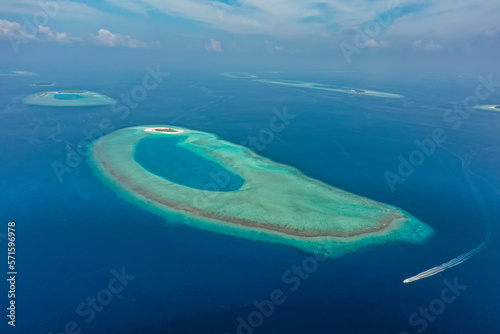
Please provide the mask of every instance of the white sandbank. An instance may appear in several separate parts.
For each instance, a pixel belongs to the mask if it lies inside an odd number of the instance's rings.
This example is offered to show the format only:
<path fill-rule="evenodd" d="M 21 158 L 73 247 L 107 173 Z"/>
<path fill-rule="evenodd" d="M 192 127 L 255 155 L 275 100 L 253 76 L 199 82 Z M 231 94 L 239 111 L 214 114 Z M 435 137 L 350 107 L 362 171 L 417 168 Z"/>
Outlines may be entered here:
<path fill-rule="evenodd" d="M 184 132 L 183 130 L 171 128 L 161 127 L 150 127 L 152 128 L 147 128 L 143 130 L 146 132 L 162 133 L 167 134 L 178 134 Z"/>

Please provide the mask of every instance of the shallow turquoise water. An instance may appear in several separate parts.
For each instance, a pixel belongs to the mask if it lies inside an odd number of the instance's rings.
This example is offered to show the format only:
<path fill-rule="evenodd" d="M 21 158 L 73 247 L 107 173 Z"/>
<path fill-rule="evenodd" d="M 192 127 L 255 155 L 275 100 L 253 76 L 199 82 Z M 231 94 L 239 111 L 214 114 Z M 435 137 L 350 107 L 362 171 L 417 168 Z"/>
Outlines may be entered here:
<path fill-rule="evenodd" d="M 218 163 L 196 154 L 188 150 L 177 145 L 182 137 L 149 137 L 141 140 L 136 147 L 134 158 L 140 165 L 150 172 L 172 182 L 200 190 L 233 191 L 239 189 L 244 184 L 244 180 L 238 175 L 222 166 Z M 217 184 L 217 188 L 207 188 L 207 184 Z"/>
<path fill-rule="evenodd" d="M 79 94 L 54 94 L 54 99 L 61 100 L 72 100 L 79 99 L 83 98 L 83 96 Z"/>

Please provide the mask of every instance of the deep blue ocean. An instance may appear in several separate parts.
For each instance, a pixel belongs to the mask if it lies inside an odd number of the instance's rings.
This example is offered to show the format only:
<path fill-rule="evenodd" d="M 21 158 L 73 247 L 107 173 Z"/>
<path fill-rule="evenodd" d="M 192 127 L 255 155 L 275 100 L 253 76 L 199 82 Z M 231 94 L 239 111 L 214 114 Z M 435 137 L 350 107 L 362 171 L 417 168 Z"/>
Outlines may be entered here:
<path fill-rule="evenodd" d="M 118 111 L 109 107 L 45 107 L 22 104 L 25 95 L 50 90 L 91 90 L 118 100 L 121 106 L 125 105 L 123 94 L 130 94 L 148 72 L 128 73 L 40 73 L 35 77 L 0 76 L 0 236 L 4 278 L 7 271 L 7 222 L 16 221 L 16 327 L 7 325 L 8 285 L 4 279 L 0 285 L 0 333 L 105 333 L 110 334 L 159 333 L 288 333 L 384 333 L 500 333 L 500 294 L 497 283 L 500 276 L 500 112 L 479 110 L 464 114 L 450 113 L 463 107 L 464 99 L 475 94 L 478 76 L 430 73 L 391 75 L 376 73 L 332 72 L 254 72 L 260 79 L 286 79 L 380 91 L 404 95 L 404 99 L 389 99 L 267 84 L 251 80 L 224 77 L 215 72 L 174 71 L 140 101 Z M 91 174 L 84 152 L 86 137 L 96 138 L 114 129 L 150 124 L 168 124 L 214 133 L 228 141 L 249 146 L 260 155 L 297 168 L 308 175 L 338 188 L 401 208 L 432 227 L 436 233 L 424 244 L 393 243 L 366 248 L 337 259 L 323 261 L 294 288 L 281 277 L 310 255 L 286 246 L 254 242 L 173 224 L 123 200 Z M 417 148 L 415 141 L 429 139 L 436 128 L 447 138 L 392 192 L 383 174 L 398 171 L 399 155 L 407 159 Z M 432 277 L 405 285 L 403 279 L 450 260 L 483 242 L 490 226 L 491 236 L 485 248 L 466 262 Z M 250 138 L 269 128 L 272 117 L 287 110 L 288 125 L 252 146 Z M 286 299 L 267 316 L 255 315 L 257 303 L 270 299 L 270 293 L 278 288 Z M 490 94 L 481 104 L 500 103 L 500 87 Z M 35 87 L 30 84 L 40 81 L 57 83 L 52 87 Z M 53 166 L 67 166 L 58 178 Z M 98 296 L 102 303 L 93 308 L 88 304 Z M 124 272 L 127 278 L 115 279 Z M 448 287 L 455 284 L 455 293 Z"/>

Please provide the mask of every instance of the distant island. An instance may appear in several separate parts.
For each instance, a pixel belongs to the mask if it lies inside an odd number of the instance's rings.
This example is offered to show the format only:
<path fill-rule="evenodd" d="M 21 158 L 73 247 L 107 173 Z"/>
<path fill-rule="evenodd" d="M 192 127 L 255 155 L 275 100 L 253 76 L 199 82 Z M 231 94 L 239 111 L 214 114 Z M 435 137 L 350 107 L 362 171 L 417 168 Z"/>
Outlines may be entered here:
<path fill-rule="evenodd" d="M 219 75 L 231 78 L 244 79 L 248 79 L 257 78 L 257 76 L 250 73 L 244 72 L 226 72 L 222 73 L 219 73 Z"/>
<path fill-rule="evenodd" d="M 137 126 L 116 131 L 103 137 L 94 143 L 88 162 L 102 182 L 132 203 L 163 217 L 170 222 L 184 222 L 190 226 L 218 233 L 260 241 L 284 244 L 304 250 L 335 257 L 365 246 L 395 241 L 419 243 L 428 238 L 433 232 L 431 228 L 414 217 L 397 208 L 349 193 L 308 177 L 295 168 L 280 164 L 258 155 L 249 149 L 220 139 L 214 134 L 171 126 Z M 162 161 L 168 168 L 155 165 Z M 195 184 L 193 180 L 209 180 Z M 235 179 L 242 181 L 234 183 Z"/>
<path fill-rule="evenodd" d="M 491 111 L 491 109 L 500 110 L 500 105 L 477 105 L 472 108 L 483 110 L 487 110 Z"/>
<path fill-rule="evenodd" d="M 40 82 L 32 84 L 32 86 L 51 86 L 55 85 L 55 83 L 49 82 Z"/>
<path fill-rule="evenodd" d="M 332 92 L 348 94 L 360 94 L 360 95 L 377 97 L 386 98 L 390 98 L 397 99 L 405 97 L 398 94 L 388 93 L 377 91 L 361 89 L 339 86 L 323 84 L 311 82 L 300 81 L 280 79 L 253 79 L 256 81 L 271 84 L 290 86 L 301 88 L 321 90 Z"/>
<path fill-rule="evenodd" d="M 47 106 L 88 106 L 111 105 L 116 103 L 115 100 L 107 96 L 94 92 L 86 90 L 62 90 L 60 91 L 55 91 L 41 92 L 27 96 L 23 101 L 25 104 L 29 104 Z"/>
<path fill-rule="evenodd" d="M 0 70 L 0 76 L 36 76 L 37 74 L 33 72 L 23 71 L 12 71 Z"/>
<path fill-rule="evenodd" d="M 347 92 L 362 93 L 368 93 L 364 90 L 356 89 L 350 89 L 346 91 L 349 91 Z"/>

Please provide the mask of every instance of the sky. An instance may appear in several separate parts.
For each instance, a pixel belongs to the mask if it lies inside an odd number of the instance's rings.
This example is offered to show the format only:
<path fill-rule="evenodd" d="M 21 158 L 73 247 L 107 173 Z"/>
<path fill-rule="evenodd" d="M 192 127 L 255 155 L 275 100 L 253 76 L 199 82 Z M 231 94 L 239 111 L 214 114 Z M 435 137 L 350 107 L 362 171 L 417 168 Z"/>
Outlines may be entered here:
<path fill-rule="evenodd" d="M 91 66 L 107 68 L 140 67 L 146 62 L 162 62 L 171 67 L 201 69 L 245 69 L 364 70 L 377 69 L 382 71 L 409 69 L 416 71 L 499 71 L 500 39 L 500 1 L 484 0 L 424 1 L 404 0 L 327 0 L 323 1 L 297 0 L 89 0 L 76 1 L 55 0 L 1 0 L 0 6 L 0 67 L 48 67 L 56 62 L 59 67 Z"/>

